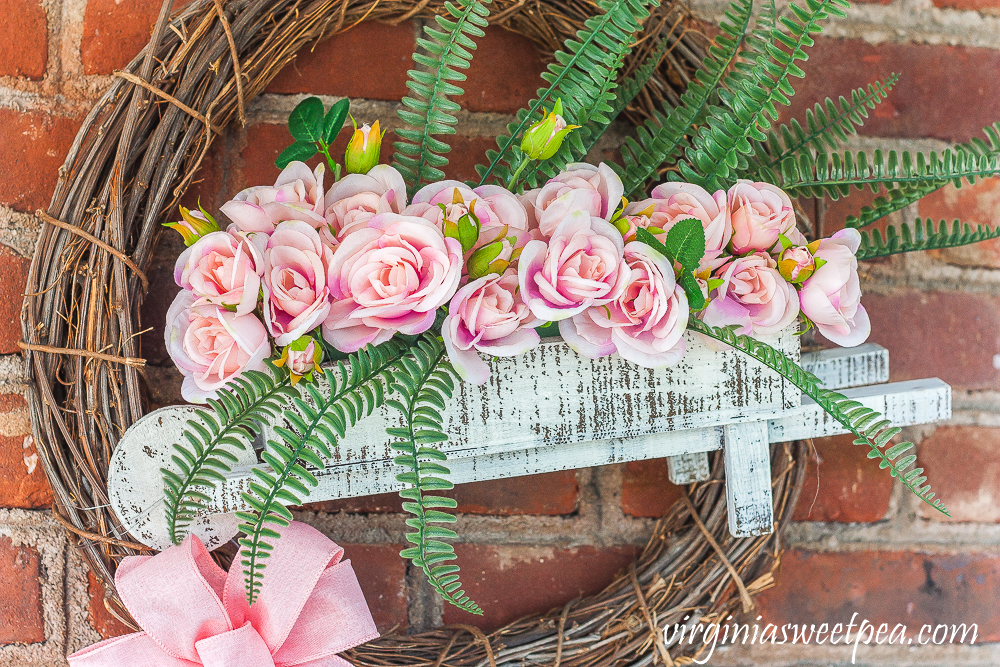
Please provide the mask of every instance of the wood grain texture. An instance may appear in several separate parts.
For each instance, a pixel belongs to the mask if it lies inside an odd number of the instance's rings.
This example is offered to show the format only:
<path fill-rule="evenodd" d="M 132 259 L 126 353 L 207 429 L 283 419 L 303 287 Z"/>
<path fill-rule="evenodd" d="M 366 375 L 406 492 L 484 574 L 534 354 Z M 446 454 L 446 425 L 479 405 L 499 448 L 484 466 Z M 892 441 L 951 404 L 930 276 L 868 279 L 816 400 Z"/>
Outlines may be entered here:
<path fill-rule="evenodd" d="M 802 354 L 800 366 L 818 377 L 825 388 L 835 390 L 889 382 L 889 354 L 887 349 L 874 343 L 867 343 L 853 348 L 837 348 Z"/>
<path fill-rule="evenodd" d="M 668 457 L 672 481 L 686 485 L 705 474 L 706 452 L 720 449 L 727 440 L 727 476 L 731 478 L 734 528 L 747 535 L 771 530 L 764 484 L 770 473 L 757 462 L 766 444 L 846 432 L 809 399 L 802 399 L 758 363 L 732 351 L 715 353 L 694 339 L 685 361 L 693 366 L 655 371 L 643 370 L 615 357 L 592 361 L 581 358 L 559 341 L 547 341 L 529 356 L 493 361 L 496 380 L 480 388 L 463 385 L 445 416 L 452 440 L 445 445 L 455 484 L 654 458 Z M 170 445 L 181 440 L 182 424 L 190 415 L 190 408 L 176 406 L 149 415 L 144 420 L 158 420 L 155 425 L 130 429 L 120 444 L 110 471 L 109 492 L 117 513 L 130 530 L 154 546 L 164 533 L 163 523 L 161 466 L 169 462 Z M 319 483 L 309 496 L 311 502 L 402 490 L 384 429 L 388 421 L 399 424 L 397 417 L 384 410 L 360 421 L 337 449 L 326 470 L 315 472 Z M 951 415 L 950 388 L 938 379 L 849 388 L 841 392 L 878 411 L 900 426 L 946 419 Z M 881 350 L 864 345 L 850 353 L 807 358 L 814 368 L 825 368 L 848 384 L 863 378 L 881 378 Z M 246 459 L 211 492 L 205 515 L 227 514 L 246 507 L 241 497 L 251 479 L 251 467 Z M 794 356 L 799 340 L 788 331 L 779 341 Z M 631 420 L 614 416 L 615 410 L 631 411 Z M 177 411 L 177 419 L 162 421 L 168 411 Z"/>
<path fill-rule="evenodd" d="M 710 473 L 709 461 L 706 451 L 672 456 L 667 458 L 668 473 L 670 481 L 677 485 L 685 485 L 709 479 Z"/>
<path fill-rule="evenodd" d="M 773 531 L 773 507 L 771 487 L 770 452 L 767 422 L 751 422 L 724 426 L 724 453 L 729 526 L 730 533 L 735 537 L 747 537 L 768 534 Z"/>

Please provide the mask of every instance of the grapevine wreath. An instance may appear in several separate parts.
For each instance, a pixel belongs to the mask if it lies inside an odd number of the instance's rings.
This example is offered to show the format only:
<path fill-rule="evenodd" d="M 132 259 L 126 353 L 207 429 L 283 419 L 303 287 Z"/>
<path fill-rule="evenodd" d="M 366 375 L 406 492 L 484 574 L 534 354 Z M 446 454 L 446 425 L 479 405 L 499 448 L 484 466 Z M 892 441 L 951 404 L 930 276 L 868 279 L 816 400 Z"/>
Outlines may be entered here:
<path fill-rule="evenodd" d="M 447 146 L 429 136 L 448 133 L 455 105 L 445 97 L 461 93 L 453 67 L 468 67 L 466 47 L 488 20 L 529 37 L 560 64 L 550 66 L 548 101 L 551 112 L 523 142 L 519 159 L 511 135 L 486 170 L 512 187 L 525 167 L 531 184 L 584 155 L 584 139 L 595 139 L 619 112 L 645 123 L 638 140 L 624 146 L 626 194 L 637 192 L 658 173 L 693 124 L 702 128 L 668 180 L 698 181 L 714 188 L 741 173 L 757 173 L 805 194 L 845 195 L 851 186 L 897 185 L 847 226 L 861 227 L 946 183 L 998 173 L 996 130 L 944 157 L 874 163 L 819 159 L 856 127 L 896 82 L 894 78 L 812 111 L 805 130 L 798 124 L 766 137 L 759 129 L 792 92 L 789 83 L 819 22 L 847 6 L 842 0 L 807 1 L 808 11 L 794 7 L 795 20 L 766 15 L 750 32 L 752 2 L 734 2 L 713 46 L 695 30 L 684 8 L 639 0 L 588 3 L 497 0 L 487 11 L 479 0 L 464 4 L 328 0 L 201 0 L 170 16 L 171 0 L 165 0 L 148 47 L 122 72 L 88 116 L 68 156 L 49 210 L 37 213 L 45 223 L 29 274 L 21 343 L 28 366 L 30 410 L 39 451 L 56 498 L 53 515 L 66 527 L 107 592 L 106 604 L 111 612 L 135 628 L 111 582 L 121 558 L 151 551 L 130 538 L 108 505 L 107 466 L 120 436 L 145 413 L 144 363 L 137 345 L 139 303 L 151 287 L 145 274 L 159 234 L 223 127 L 233 118 L 245 122 L 245 106 L 304 47 L 370 19 L 395 22 L 434 15 L 440 30 L 428 28 L 417 63 L 439 72 L 431 95 L 429 74 L 410 74 L 415 99 L 404 100 L 403 120 L 423 127 L 424 149 L 399 145 L 398 159 L 410 185 L 439 179 Z M 386 635 L 344 654 L 358 665 L 479 665 L 528 660 L 541 664 L 690 663 L 692 647 L 665 646 L 657 628 L 693 614 L 712 621 L 753 607 L 751 595 L 769 586 L 780 551 L 780 539 L 802 485 L 806 445 L 798 442 L 772 447 L 775 531 L 769 536 L 737 539 L 728 536 L 721 456 L 714 457 L 711 481 L 690 486 L 657 528 L 638 560 L 600 594 L 508 625 L 488 636 L 465 624 L 414 635 Z M 819 386 L 818 381 L 766 345 L 692 318 L 687 327 L 742 350 L 776 370 L 816 400 L 923 500 L 946 512 L 902 454 L 912 445 L 904 442 L 881 452 L 898 429 Z M 629 230 L 644 213 L 612 218 L 616 202 L 605 202 L 601 216 L 681 266 L 677 299 L 697 311 L 725 281 L 700 275 L 705 237 L 691 266 L 671 233 L 645 222 Z M 934 228 L 930 222 L 883 238 L 850 230 L 832 241 L 845 247 L 862 259 L 926 248 L 958 245 L 997 236 L 995 229 Z M 748 239 L 738 261 L 780 262 L 789 297 L 826 263 L 823 245 L 788 226 L 751 256 L 757 240 Z M 545 141 L 578 129 L 566 126 L 557 89 L 600 99 L 589 109 L 570 97 L 567 115 L 582 124 L 563 149 Z M 607 79 L 599 91 L 580 78 L 558 89 L 564 74 L 595 54 L 601 64 L 587 76 Z M 294 116 L 289 126 L 298 141 L 284 163 L 313 156 L 310 129 Z M 867 318 L 854 296 L 849 325 L 866 337 Z M 212 216 L 182 210 L 196 237 Z M 467 214 L 454 232 L 465 248 L 462 225 L 479 232 L 479 220 Z M 725 121 L 703 123 L 705 110 L 727 116 L 720 102 L 734 110 Z M 617 72 L 621 81 L 619 107 L 608 90 Z M 753 68 L 733 59 L 742 48 L 756 60 Z M 230 395 L 212 409 L 227 410 L 239 400 Z M 334 135 L 347 113 L 332 111 Z M 292 344 L 274 365 L 290 365 Z M 418 346 L 425 351 L 440 344 L 428 336 Z M 782 219 L 795 220 L 789 201 Z M 187 513 L 186 495 L 173 498 Z M 517 135 L 531 120 L 523 113 Z M 652 234 L 667 234 L 665 247 Z M 554 168 L 535 163 L 553 158 Z"/>

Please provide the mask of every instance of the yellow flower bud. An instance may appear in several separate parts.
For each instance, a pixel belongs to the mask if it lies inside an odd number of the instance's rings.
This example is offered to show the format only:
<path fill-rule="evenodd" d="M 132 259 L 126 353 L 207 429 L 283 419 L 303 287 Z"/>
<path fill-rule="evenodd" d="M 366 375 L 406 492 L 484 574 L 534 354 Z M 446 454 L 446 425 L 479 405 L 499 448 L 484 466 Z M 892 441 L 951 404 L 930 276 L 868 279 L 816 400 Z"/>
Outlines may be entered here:
<path fill-rule="evenodd" d="M 522 152 L 533 160 L 545 160 L 550 158 L 558 151 L 567 133 L 581 126 L 573 125 L 568 125 L 562 116 L 562 104 L 560 98 L 555 104 L 552 111 L 548 113 L 546 117 L 532 125 L 525 133 L 522 139 L 521 146 Z"/>
<path fill-rule="evenodd" d="M 180 205 L 179 209 L 182 217 L 182 221 L 169 223 L 163 223 L 164 226 L 173 229 L 181 234 L 186 246 L 190 247 L 202 237 L 213 232 L 219 231 L 219 227 L 215 220 L 202 209 L 198 211 L 192 211 Z"/>
<path fill-rule="evenodd" d="M 346 150 L 345 163 L 347 173 L 367 174 L 379 161 L 382 136 L 378 119 L 373 125 L 363 124 L 360 129 L 354 124 L 355 129 Z"/>

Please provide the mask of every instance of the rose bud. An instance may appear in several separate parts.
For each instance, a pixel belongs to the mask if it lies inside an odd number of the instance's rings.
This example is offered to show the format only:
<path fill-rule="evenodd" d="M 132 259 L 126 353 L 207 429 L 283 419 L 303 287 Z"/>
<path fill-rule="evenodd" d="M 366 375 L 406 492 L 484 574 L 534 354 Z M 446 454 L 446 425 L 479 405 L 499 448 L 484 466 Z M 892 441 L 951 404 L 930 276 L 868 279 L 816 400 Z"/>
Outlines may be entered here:
<path fill-rule="evenodd" d="M 168 223 L 163 223 L 163 226 L 173 229 L 181 234 L 186 246 L 190 247 L 202 237 L 210 233 L 219 231 L 219 225 L 212 217 L 202 210 L 193 212 L 181 205 L 179 208 L 183 221 Z"/>
<path fill-rule="evenodd" d="M 824 264 L 825 260 L 814 256 L 819 248 L 820 241 L 816 241 L 805 246 L 791 246 L 783 250 L 779 256 L 778 263 L 778 269 L 783 278 L 794 284 L 800 284 L 812 276 L 814 272 Z"/>
<path fill-rule="evenodd" d="M 550 158 L 558 151 L 567 133 L 581 126 L 575 125 L 568 125 L 561 115 L 563 111 L 561 99 L 557 99 L 552 111 L 541 120 L 537 122 L 528 129 L 523 136 L 520 148 L 530 158 L 536 160 L 545 160 Z"/>
<path fill-rule="evenodd" d="M 281 357 L 273 363 L 278 367 L 287 365 L 293 387 L 304 377 L 308 383 L 312 381 L 314 369 L 322 362 L 323 356 L 322 346 L 318 345 L 314 338 L 305 334 L 283 348 Z"/>
<path fill-rule="evenodd" d="M 354 122 L 354 133 L 347 146 L 345 157 L 345 164 L 347 173 L 367 174 L 379 161 L 382 136 L 378 119 L 373 125 L 363 124 L 360 130 Z"/>

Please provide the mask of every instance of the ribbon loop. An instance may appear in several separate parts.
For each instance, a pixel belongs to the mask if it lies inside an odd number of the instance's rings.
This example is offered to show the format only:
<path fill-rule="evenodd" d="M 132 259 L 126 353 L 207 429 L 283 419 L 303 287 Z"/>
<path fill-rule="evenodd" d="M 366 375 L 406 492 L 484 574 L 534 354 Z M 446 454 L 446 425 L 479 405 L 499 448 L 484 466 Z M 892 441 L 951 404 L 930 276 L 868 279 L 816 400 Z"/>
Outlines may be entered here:
<path fill-rule="evenodd" d="M 294 521 L 283 529 L 269 560 L 260 594 L 252 608 L 245 603 L 242 568 L 235 564 L 228 574 L 216 565 L 196 535 L 154 556 L 127 556 L 119 566 L 115 579 L 124 604 L 144 631 L 98 643 L 68 657 L 70 667 L 274 667 L 348 665 L 335 654 L 379 636 L 350 562 L 341 560 L 344 550 L 311 527 Z"/>

